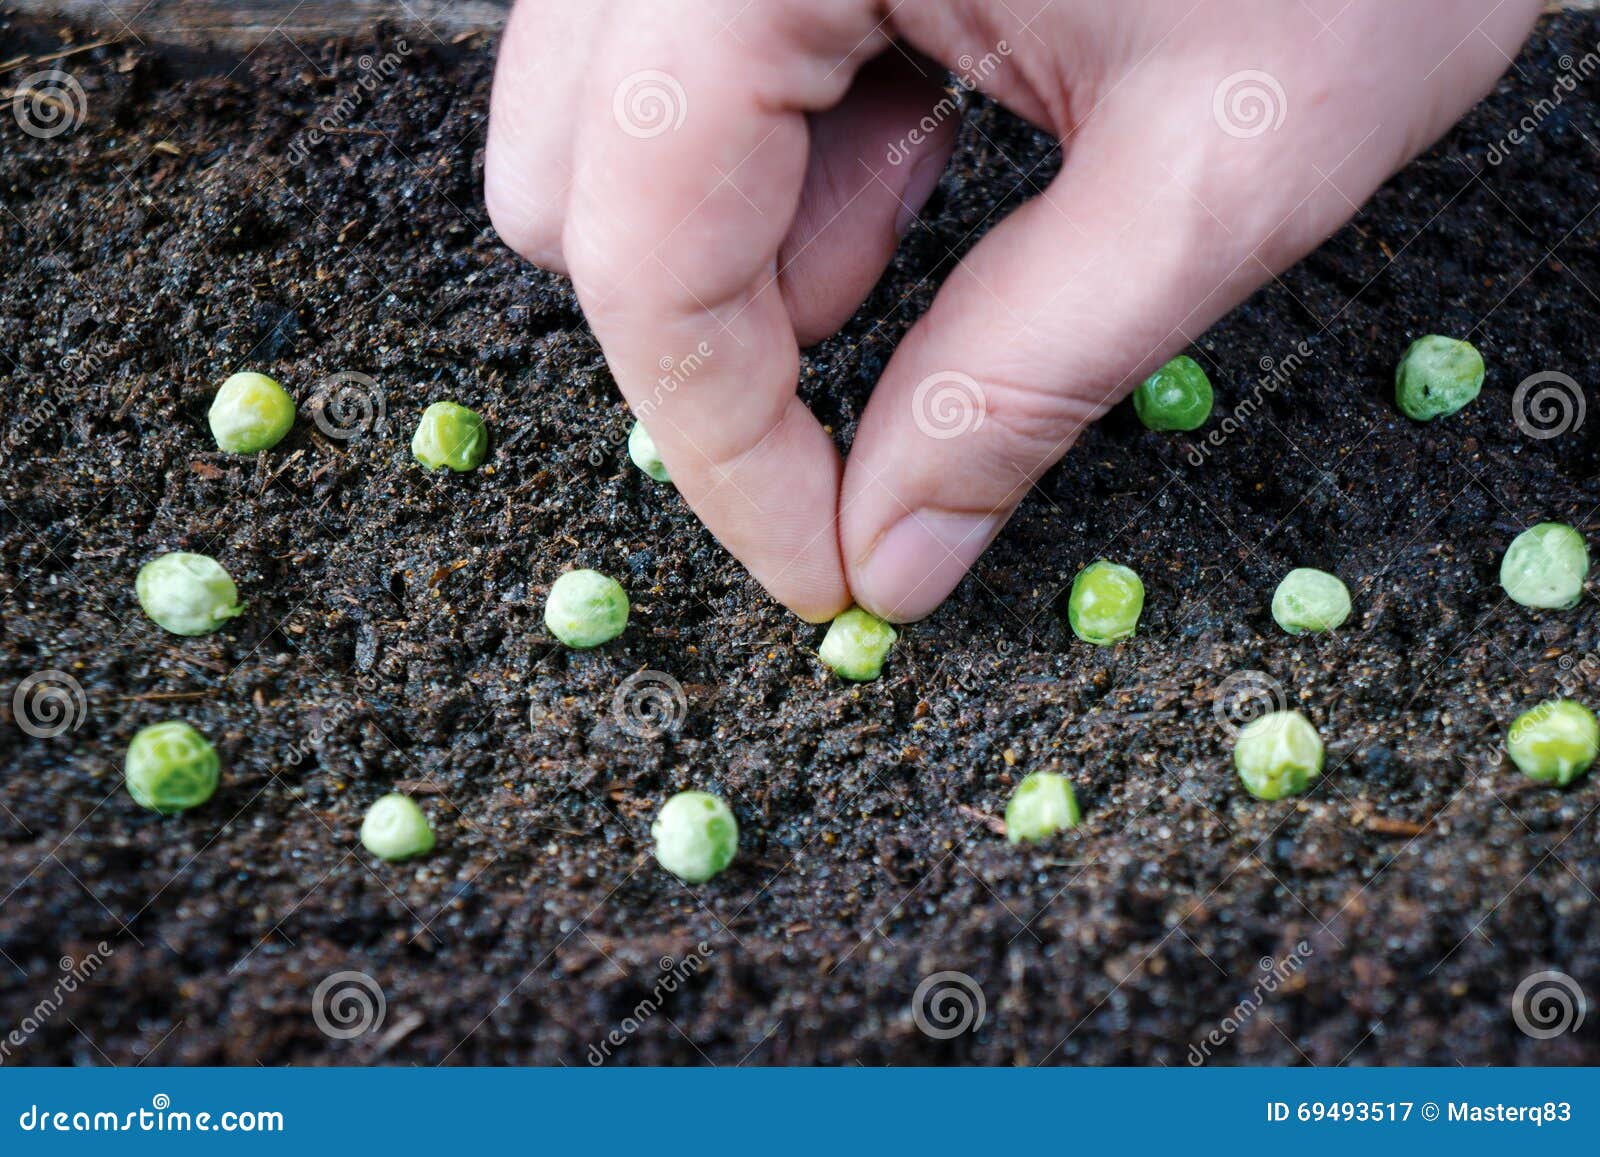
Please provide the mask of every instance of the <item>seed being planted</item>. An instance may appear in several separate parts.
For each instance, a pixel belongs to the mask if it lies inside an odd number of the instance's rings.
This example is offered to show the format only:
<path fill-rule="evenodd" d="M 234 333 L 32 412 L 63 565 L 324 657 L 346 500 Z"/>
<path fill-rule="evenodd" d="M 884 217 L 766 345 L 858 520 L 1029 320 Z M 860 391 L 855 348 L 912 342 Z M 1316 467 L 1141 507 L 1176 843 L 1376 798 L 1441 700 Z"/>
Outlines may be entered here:
<path fill-rule="evenodd" d="M 658 452 L 655 443 L 641 421 L 635 421 L 628 438 L 628 452 L 631 460 L 640 470 L 657 482 L 670 482 L 670 476 Z"/>
<path fill-rule="evenodd" d="M 859 608 L 851 607 L 833 620 L 818 650 L 818 655 L 823 663 L 843 678 L 857 682 L 874 681 L 880 676 L 884 661 L 897 639 L 897 632 L 890 624 Z"/>
<path fill-rule="evenodd" d="M 209 427 L 220 450 L 230 453 L 247 454 L 268 449 L 277 444 L 291 429 L 295 415 L 295 402 L 277 381 L 261 373 L 241 372 L 228 377 L 218 390 L 208 413 Z"/>
<path fill-rule="evenodd" d="M 1149 429 L 1160 431 L 1190 431 L 1196 429 L 1206 421 L 1213 407 L 1213 389 L 1202 367 L 1188 356 L 1178 355 L 1158 369 L 1135 390 L 1133 397 L 1134 408 L 1141 422 Z"/>
<path fill-rule="evenodd" d="M 547 598 L 544 620 L 547 627 L 556 638 L 571 647 L 585 649 L 601 645 L 620 635 L 627 624 L 630 609 L 627 595 L 616 581 L 593 570 L 580 568 L 561 575 L 552 585 Z"/>
<path fill-rule="evenodd" d="M 1252 721 L 1242 729 L 1236 741 L 1234 763 L 1239 777 L 1249 792 L 1257 798 L 1269 801 L 1304 792 L 1322 771 L 1324 756 L 1323 744 L 1314 726 L 1296 710 L 1271 712 Z"/>
<path fill-rule="evenodd" d="M 487 451 L 487 431 L 482 418 L 473 410 L 453 402 L 443 401 L 431 404 L 423 413 L 412 441 L 412 452 L 417 461 L 430 470 L 447 467 L 456 472 L 470 472 L 483 462 Z"/>
<path fill-rule="evenodd" d="M 1334 575 L 1312 568 L 1297 568 L 1289 572 L 1276 588 L 1271 605 L 1273 618 L 1283 630 L 1293 635 L 1334 630 L 1345 622 L 1351 612 L 1351 599 L 1345 584 Z"/>
<path fill-rule="evenodd" d="M 220 760 L 212 744 L 185 721 L 169 721 L 144 727 L 134 735 L 127 750 L 125 762 L 125 781 L 128 792 L 140 806 L 165 814 L 180 812 L 203 804 L 214 794 L 219 782 Z"/>
<path fill-rule="evenodd" d="M 1500 581 L 1508 596 L 1522 606 L 1544 609 L 1570 609 L 1580 601 L 1589 567 L 1588 553 L 1582 536 L 1572 527 L 1561 523 L 1547 522 L 1535 525 L 1515 538 L 1505 553 L 1500 570 Z"/>
<path fill-rule="evenodd" d="M 188 552 L 171 552 L 142 565 L 136 579 L 136 593 L 143 611 L 161 627 L 175 634 L 186 636 L 200 636 L 216 630 L 228 620 L 243 613 L 244 607 L 239 603 L 236 586 L 226 571 L 211 557 Z"/>
<path fill-rule="evenodd" d="M 1588 708 L 1572 700 L 1556 699 L 1539 704 L 1517 718 L 1508 733 L 1507 751 L 1514 764 L 1528 777 L 1544 783 L 1566 786 L 1585 772 L 1600 753 L 1600 723 Z"/>
<path fill-rule="evenodd" d="M 1478 396 L 1485 377 L 1484 361 L 1478 351 L 1468 342 L 1436 335 L 1428 335 L 1415 340 L 1404 353 L 1395 373 L 1395 397 L 1399 409 L 1413 420 L 1426 421 L 1457 412 Z"/>
<path fill-rule="evenodd" d="M 670 797 L 651 826 L 655 856 L 662 867 L 686 883 L 699 884 L 708 881 L 727 867 L 738 849 L 738 827 L 735 817 L 724 801 L 714 795 L 699 791 L 685 791 Z"/>
<path fill-rule="evenodd" d="M 1098 645 L 1110 645 L 1132 636 L 1135 632 L 1144 602 L 1144 588 L 1137 574 L 1131 568 L 1099 559 L 1083 569 L 1074 579 L 1068 601 L 1068 617 L 1071 628 L 1080 639 Z"/>
<path fill-rule="evenodd" d="M 1070 783 L 1064 775 L 1037 772 L 1028 775 L 1018 784 L 1006 808 L 1005 817 L 1007 840 L 1013 844 L 1025 841 L 1040 841 L 1077 824 L 1080 819 L 1080 810 Z"/>
<path fill-rule="evenodd" d="M 434 847 L 435 838 L 425 814 L 413 799 L 400 793 L 390 793 L 381 797 L 371 805 L 360 828 L 360 839 L 364 847 L 375 856 L 388 861 L 398 861 L 425 854 Z"/>

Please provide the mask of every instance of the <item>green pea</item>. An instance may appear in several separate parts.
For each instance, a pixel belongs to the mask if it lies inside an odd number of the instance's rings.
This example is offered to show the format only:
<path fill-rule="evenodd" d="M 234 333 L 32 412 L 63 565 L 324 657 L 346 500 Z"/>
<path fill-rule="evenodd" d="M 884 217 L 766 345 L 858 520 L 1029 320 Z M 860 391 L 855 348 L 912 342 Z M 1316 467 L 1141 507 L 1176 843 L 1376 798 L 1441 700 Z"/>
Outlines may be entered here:
<path fill-rule="evenodd" d="M 398 861 L 425 854 L 435 846 L 435 837 L 426 816 L 418 804 L 409 797 L 399 793 L 390 793 L 381 797 L 369 807 L 360 829 L 360 839 L 364 847 L 375 856 L 388 861 Z"/>
<path fill-rule="evenodd" d="M 231 453 L 248 454 L 268 449 L 277 444 L 291 429 L 295 416 L 295 402 L 277 381 L 260 373 L 240 371 L 227 378 L 218 390 L 208 413 L 209 427 L 220 450 Z"/>
<path fill-rule="evenodd" d="M 143 564 L 136 578 L 136 593 L 143 611 L 161 627 L 175 634 L 186 636 L 199 636 L 217 630 L 228 620 L 243 613 L 244 607 L 239 603 L 236 586 L 226 571 L 211 557 L 187 552 L 171 552 Z"/>
<path fill-rule="evenodd" d="M 1274 711 L 1251 721 L 1239 733 L 1234 751 L 1234 765 L 1246 789 L 1257 798 L 1269 801 L 1304 792 L 1321 773 L 1324 757 L 1323 744 L 1314 726 L 1298 711 Z"/>
<path fill-rule="evenodd" d="M 833 620 L 818 650 L 818 655 L 823 663 L 843 678 L 857 682 L 869 682 L 879 678 L 884 661 L 897 639 L 897 633 L 891 625 L 862 609 L 851 607 Z"/>
<path fill-rule="evenodd" d="M 1293 635 L 1334 630 L 1345 622 L 1351 612 L 1351 598 L 1345 584 L 1334 575 L 1312 568 L 1296 568 L 1288 573 L 1275 590 L 1271 605 L 1273 618 L 1283 630 Z"/>
<path fill-rule="evenodd" d="M 641 421 L 635 421 L 628 438 L 628 453 L 634 464 L 643 472 L 657 482 L 670 482 L 670 476 L 658 452 L 655 443 Z"/>
<path fill-rule="evenodd" d="M 627 594 L 616 581 L 593 570 L 579 569 L 562 574 L 553 584 L 547 597 L 544 619 L 546 626 L 557 639 L 571 647 L 585 649 L 601 645 L 620 635 L 626 626 L 630 608 Z"/>
<path fill-rule="evenodd" d="M 1068 601 L 1068 617 L 1071 628 L 1080 639 L 1098 645 L 1110 645 L 1132 636 L 1135 632 L 1144 602 L 1144 587 L 1137 574 L 1131 568 L 1099 559 L 1080 571 L 1073 582 Z"/>
<path fill-rule="evenodd" d="M 698 884 L 706 882 L 725 869 L 733 859 L 738 847 L 738 824 L 727 804 L 715 795 L 699 791 L 685 791 L 672 796 L 661 809 L 651 827 L 655 857 L 663 868 L 687 883 Z"/>
<path fill-rule="evenodd" d="M 1408 347 L 1397 367 L 1395 377 L 1395 397 L 1399 409 L 1411 419 L 1426 421 L 1457 412 L 1478 396 L 1485 378 L 1485 365 L 1479 352 L 1468 342 L 1436 335 L 1429 335 L 1417 339 Z"/>
<path fill-rule="evenodd" d="M 1589 557 L 1583 537 L 1572 527 L 1563 523 L 1547 522 L 1535 525 L 1516 537 L 1505 552 L 1500 569 L 1500 581 L 1509 598 L 1524 606 L 1543 609 L 1570 609 L 1580 601 L 1589 568 Z"/>
<path fill-rule="evenodd" d="M 1077 824 L 1080 819 L 1080 810 L 1070 783 L 1063 775 L 1037 772 L 1028 775 L 1018 784 L 1006 808 L 1005 817 L 1007 840 L 1013 844 L 1025 841 L 1040 841 Z"/>
<path fill-rule="evenodd" d="M 1133 397 L 1134 408 L 1141 422 L 1149 429 L 1160 431 L 1191 431 L 1201 426 L 1210 415 L 1213 405 L 1213 389 L 1202 367 L 1188 356 L 1179 355 L 1158 369 L 1135 390 Z"/>
<path fill-rule="evenodd" d="M 125 762 L 125 784 L 130 795 L 140 806 L 165 814 L 180 812 L 203 804 L 214 794 L 219 782 L 220 760 L 212 744 L 185 721 L 169 721 L 144 727 L 134 735 L 127 750 Z"/>
<path fill-rule="evenodd" d="M 1555 699 L 1540 704 L 1516 718 L 1508 734 L 1507 751 L 1514 764 L 1528 777 L 1544 783 L 1566 786 L 1585 772 L 1600 753 L 1600 723 L 1588 708 L 1572 700 Z"/>
<path fill-rule="evenodd" d="M 474 411 L 453 401 L 434 402 L 423 412 L 412 441 L 412 452 L 417 461 L 430 470 L 447 467 L 456 472 L 470 472 L 483 462 L 487 451 L 487 430 L 482 418 Z"/>

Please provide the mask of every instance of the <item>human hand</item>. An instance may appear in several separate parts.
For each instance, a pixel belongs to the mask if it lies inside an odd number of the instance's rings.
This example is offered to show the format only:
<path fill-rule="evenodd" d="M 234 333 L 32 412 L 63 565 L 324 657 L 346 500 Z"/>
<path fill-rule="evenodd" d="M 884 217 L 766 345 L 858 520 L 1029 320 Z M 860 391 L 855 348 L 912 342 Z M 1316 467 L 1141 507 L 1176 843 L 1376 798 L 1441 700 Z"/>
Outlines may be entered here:
<path fill-rule="evenodd" d="M 680 492 L 719 539 L 779 599 L 808 620 L 824 621 L 854 602 L 894 621 L 921 618 L 947 597 L 1036 479 L 1068 450 L 1078 433 L 1235 304 L 1334 231 L 1386 177 L 1443 133 L 1505 70 L 1540 9 L 1539 0 L 931 0 L 885 7 L 871 0 L 609 0 L 580 8 L 565 0 L 521 0 L 506 30 L 494 85 L 486 174 L 486 201 L 499 234 L 529 260 L 567 272 L 622 391 L 648 428 Z M 996 225 L 956 268 L 892 357 L 861 419 L 847 465 L 796 394 L 800 346 L 836 331 L 870 291 L 950 156 L 957 119 L 932 58 L 1065 143 L 1063 169 L 1047 190 Z"/>

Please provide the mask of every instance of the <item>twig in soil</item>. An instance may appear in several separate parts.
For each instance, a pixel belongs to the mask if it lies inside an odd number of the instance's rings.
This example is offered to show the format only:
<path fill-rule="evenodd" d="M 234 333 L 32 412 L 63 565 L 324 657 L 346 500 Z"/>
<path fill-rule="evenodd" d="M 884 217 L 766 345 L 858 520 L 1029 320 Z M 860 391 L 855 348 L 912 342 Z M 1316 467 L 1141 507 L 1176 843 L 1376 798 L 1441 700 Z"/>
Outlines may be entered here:
<path fill-rule="evenodd" d="M 1005 822 L 1000 818 L 978 810 L 965 805 L 958 805 L 956 809 L 959 813 L 983 825 L 996 834 L 1003 836 L 1008 832 Z"/>
<path fill-rule="evenodd" d="M 1409 821 L 1378 816 L 1369 816 L 1365 822 L 1365 827 L 1369 830 L 1381 835 L 1412 837 L 1419 835 L 1426 830 L 1428 824 L 1421 824 Z"/>
<path fill-rule="evenodd" d="M 116 701 L 121 702 L 178 700 L 182 699 L 205 698 L 213 694 L 208 691 L 185 691 L 181 692 L 156 692 L 117 697 Z"/>

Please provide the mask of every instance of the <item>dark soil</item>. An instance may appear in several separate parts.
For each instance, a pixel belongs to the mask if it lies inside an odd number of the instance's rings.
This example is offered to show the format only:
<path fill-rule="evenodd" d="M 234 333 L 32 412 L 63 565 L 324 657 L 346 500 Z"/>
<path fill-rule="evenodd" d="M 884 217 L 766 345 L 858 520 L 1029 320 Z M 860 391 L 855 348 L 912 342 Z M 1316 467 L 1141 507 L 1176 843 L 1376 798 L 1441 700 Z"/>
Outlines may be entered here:
<path fill-rule="evenodd" d="M 566 286 L 501 247 L 481 205 L 481 170 L 492 45 L 422 46 L 300 165 L 284 159 L 307 126 L 359 86 L 360 60 L 394 44 L 317 49 L 270 43 L 232 71 L 119 42 L 62 59 L 88 93 L 83 127 L 47 141 L 0 123 L 0 373 L 3 707 L 30 672 L 68 671 L 88 694 L 80 729 L 46 740 L 0 726 L 0 1033 L 52 994 L 61 964 L 108 944 L 106 962 L 3 1058 L 9 1063 L 569 1063 L 639 1016 L 614 1063 L 1156 1063 L 1177 1065 L 1263 981 L 1262 958 L 1304 960 L 1213 1054 L 1216 1063 L 1571 1063 L 1600 1061 L 1600 1019 L 1544 1042 L 1517 1031 L 1510 998 L 1526 974 L 1560 968 L 1600 998 L 1600 777 L 1558 792 L 1529 785 L 1502 762 L 1498 738 L 1514 713 L 1569 683 L 1590 699 L 1600 604 L 1543 614 L 1505 603 L 1495 577 L 1503 545 L 1535 520 L 1568 519 L 1600 543 L 1600 421 L 1539 441 L 1512 422 L 1512 389 L 1536 370 L 1592 377 L 1600 270 L 1600 81 L 1589 79 L 1496 166 L 1489 151 L 1600 37 L 1593 17 L 1550 22 L 1491 99 L 1311 258 L 1216 327 L 1198 347 L 1225 414 L 1258 395 L 1261 407 L 1198 466 L 1194 436 L 1151 434 L 1116 412 L 1050 473 L 973 575 L 932 619 L 905 632 L 881 682 L 847 687 L 818 667 L 815 631 L 770 602 L 676 499 L 626 463 L 627 416 Z M 804 394 L 846 446 L 875 376 L 958 253 L 1054 169 L 1053 145 L 992 108 L 976 107 L 930 214 L 855 322 L 808 358 Z M 1328 774 L 1303 800 L 1265 805 L 1238 787 L 1214 700 L 1237 672 L 1262 672 L 1329 740 Z M 137 727 L 188 718 L 224 753 L 224 787 L 198 811 L 165 820 L 140 810 L 119 787 L 123 749 Z M 251 609 L 222 634 L 186 641 L 154 629 L 133 599 L 137 565 L 172 548 L 213 553 L 237 578 Z M 744 828 L 736 865 L 709 886 L 684 888 L 649 859 L 648 821 L 667 793 L 693 785 L 725 794 Z M 1472 337 L 1492 369 L 1482 398 L 1457 417 L 1419 426 L 1395 412 L 1389 382 L 1400 349 L 1429 331 Z M 215 384 L 242 366 L 273 373 L 303 405 L 295 432 L 259 460 L 218 455 L 204 423 Z M 634 596 L 634 624 L 617 643 L 583 654 L 552 645 L 540 617 L 549 582 L 578 564 L 619 576 Z M 1073 640 L 1063 593 L 1077 567 L 1103 554 L 1137 568 L 1149 591 L 1139 637 L 1109 650 Z M 1071 774 L 1086 812 L 1079 830 L 1038 850 L 1014 850 L 991 829 L 1017 779 L 1048 767 Z M 496 440 L 488 466 L 469 476 L 427 476 L 407 452 L 416 414 L 446 396 L 482 411 Z M 1266 610 L 1273 584 L 1296 564 L 1337 570 L 1355 591 L 1357 613 L 1336 638 L 1287 638 Z M 433 855 L 403 866 L 377 864 L 354 839 L 366 804 L 397 785 L 420 795 L 440 836 Z M 681 731 L 636 739 L 612 715 L 614 689 L 641 668 L 672 673 L 688 691 Z M 944 1041 L 923 1034 L 911 1012 L 919 981 L 945 970 L 969 973 L 986 997 L 982 1026 Z M 342 969 L 369 973 L 386 997 L 381 1029 L 331 1040 L 312 1018 L 313 989 Z M 323 436 L 310 416 L 327 375 L 366 373 L 383 389 L 387 424 L 346 442 Z M 0 21 L 0 58 L 58 49 L 57 29 Z M 704 942 L 710 955 L 668 993 L 657 981 Z"/>

